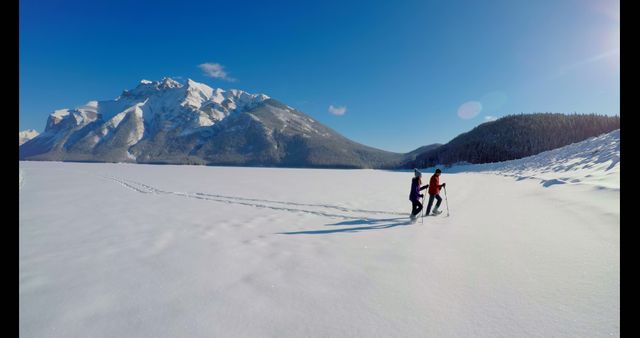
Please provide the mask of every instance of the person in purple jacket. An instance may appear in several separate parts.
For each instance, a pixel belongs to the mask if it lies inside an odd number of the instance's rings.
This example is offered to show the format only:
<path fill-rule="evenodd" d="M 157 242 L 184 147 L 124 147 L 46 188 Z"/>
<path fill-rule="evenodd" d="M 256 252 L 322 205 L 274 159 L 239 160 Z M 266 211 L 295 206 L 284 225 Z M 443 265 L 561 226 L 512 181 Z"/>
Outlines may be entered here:
<path fill-rule="evenodd" d="M 410 218 L 415 219 L 422 209 L 424 205 L 420 202 L 420 198 L 425 196 L 419 192 L 425 189 L 430 185 L 421 186 L 422 181 L 421 180 L 422 173 L 416 169 L 414 169 L 414 177 L 411 183 L 411 189 L 409 199 L 412 203 L 412 210 Z"/>

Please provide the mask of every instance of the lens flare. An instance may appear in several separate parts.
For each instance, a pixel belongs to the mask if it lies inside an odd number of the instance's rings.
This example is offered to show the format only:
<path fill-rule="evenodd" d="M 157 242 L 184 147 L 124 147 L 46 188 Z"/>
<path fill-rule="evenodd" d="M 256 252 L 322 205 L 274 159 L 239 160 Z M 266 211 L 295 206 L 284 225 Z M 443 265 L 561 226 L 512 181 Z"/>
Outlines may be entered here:
<path fill-rule="evenodd" d="M 465 119 L 470 119 L 478 115 L 482 109 L 482 105 L 480 102 L 476 101 L 470 101 L 461 105 L 458 109 L 457 113 L 460 118 Z"/>

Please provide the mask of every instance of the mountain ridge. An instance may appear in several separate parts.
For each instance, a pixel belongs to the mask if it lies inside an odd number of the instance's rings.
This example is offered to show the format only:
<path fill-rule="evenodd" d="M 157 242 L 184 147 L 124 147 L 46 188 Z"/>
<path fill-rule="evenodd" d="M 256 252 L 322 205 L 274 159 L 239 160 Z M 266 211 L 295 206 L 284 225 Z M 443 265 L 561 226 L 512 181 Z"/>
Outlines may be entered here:
<path fill-rule="evenodd" d="M 404 161 L 404 154 L 385 151 L 352 141 L 307 115 L 264 94 L 252 94 L 236 89 L 215 89 L 188 79 L 184 85 L 170 78 L 159 81 L 142 80 L 133 90 L 125 90 L 115 100 L 93 101 L 74 109 L 59 109 L 49 115 L 45 131 L 38 137 L 20 147 L 20 159 L 43 160 L 160 163 L 223 165 L 257 165 L 307 167 L 392 168 Z"/>

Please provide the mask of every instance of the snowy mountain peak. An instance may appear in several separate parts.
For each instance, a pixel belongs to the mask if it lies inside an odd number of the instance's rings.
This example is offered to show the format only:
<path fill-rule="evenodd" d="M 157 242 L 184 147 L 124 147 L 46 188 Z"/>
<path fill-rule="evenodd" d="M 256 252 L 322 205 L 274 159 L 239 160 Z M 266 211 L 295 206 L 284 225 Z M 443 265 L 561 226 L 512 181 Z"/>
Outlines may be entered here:
<path fill-rule="evenodd" d="M 190 78 L 187 78 L 186 84 L 187 86 L 191 86 L 204 85 L 195 81 Z"/>
<path fill-rule="evenodd" d="M 94 110 L 98 108 L 99 102 L 94 100 L 88 102 L 84 105 L 77 108 L 79 110 Z"/>
<path fill-rule="evenodd" d="M 166 77 L 162 79 L 159 85 L 159 88 L 163 89 L 170 88 L 181 88 L 183 85 L 169 77 Z"/>
<path fill-rule="evenodd" d="M 33 137 L 38 135 L 39 133 L 34 129 L 29 129 L 19 132 L 19 135 L 29 136 Z"/>
<path fill-rule="evenodd" d="M 26 129 L 28 130 L 20 131 L 19 134 L 19 145 L 21 145 L 26 142 L 39 135 L 39 134 L 36 130 L 32 129 Z"/>
<path fill-rule="evenodd" d="M 60 110 L 56 110 L 50 115 L 53 117 L 60 119 L 68 115 L 69 115 L 69 109 L 58 109 Z"/>
<path fill-rule="evenodd" d="M 126 141 L 121 144 L 141 141 L 143 135 L 153 135 L 158 132 L 168 132 L 178 129 L 181 136 L 200 131 L 205 127 L 210 127 L 233 114 L 240 113 L 250 110 L 269 97 L 263 94 L 252 94 L 236 89 L 226 91 L 219 88 L 214 89 L 205 84 L 189 79 L 183 84 L 169 77 L 164 77 L 160 81 L 140 80 L 135 88 L 123 91 L 120 96 L 112 100 L 100 101 L 94 100 L 72 109 L 59 109 L 50 114 L 45 129 L 46 135 L 41 137 L 44 150 L 59 142 L 67 142 L 63 135 L 76 135 L 70 139 L 70 144 L 81 144 L 88 149 L 92 149 L 118 135 L 117 129 L 125 130 L 119 137 Z M 80 130 L 90 125 L 89 129 Z M 66 143 L 65 147 L 72 146 Z"/>
<path fill-rule="evenodd" d="M 188 91 L 195 92 L 199 92 L 204 93 L 207 99 L 210 99 L 213 94 L 214 90 L 214 89 L 205 84 L 201 83 L 199 83 L 188 78 L 185 87 Z"/>

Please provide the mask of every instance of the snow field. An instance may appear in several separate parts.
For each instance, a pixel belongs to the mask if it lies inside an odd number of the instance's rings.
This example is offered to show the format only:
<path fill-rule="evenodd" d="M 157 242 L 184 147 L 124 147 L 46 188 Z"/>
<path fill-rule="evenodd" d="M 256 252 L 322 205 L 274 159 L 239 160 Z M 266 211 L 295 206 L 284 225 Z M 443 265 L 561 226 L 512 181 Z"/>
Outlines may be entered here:
<path fill-rule="evenodd" d="M 408 194 L 412 173 L 374 170 L 332 170 L 32 162 L 20 162 L 26 179 L 20 192 L 20 335 L 27 337 L 139 336 L 143 337 L 210 336 L 338 336 L 342 337 L 569 336 L 619 336 L 619 189 L 585 184 L 541 184 L 539 180 L 521 180 L 488 173 L 444 173 L 440 181 L 447 183 L 450 218 L 443 200 L 443 214 L 410 224 Z"/>

